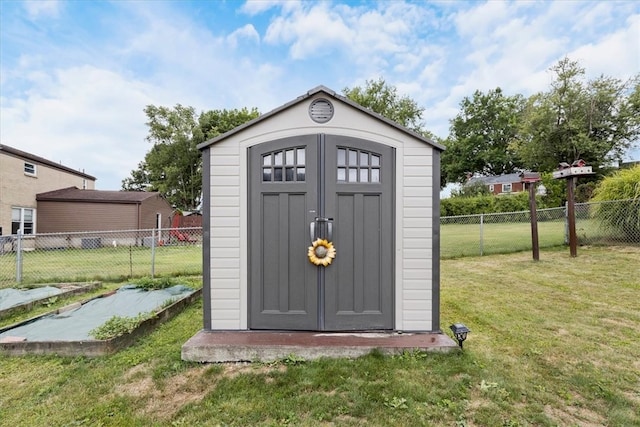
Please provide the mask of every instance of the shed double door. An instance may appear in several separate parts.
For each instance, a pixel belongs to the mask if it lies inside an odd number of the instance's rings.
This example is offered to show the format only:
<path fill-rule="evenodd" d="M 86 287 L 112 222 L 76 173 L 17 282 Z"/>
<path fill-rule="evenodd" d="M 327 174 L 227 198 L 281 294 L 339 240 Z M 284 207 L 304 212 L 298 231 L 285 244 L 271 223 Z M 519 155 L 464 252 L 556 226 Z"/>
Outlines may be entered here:
<path fill-rule="evenodd" d="M 393 282 L 394 272 L 393 225 L 394 151 L 391 147 L 365 140 L 333 135 L 316 134 L 297 136 L 263 143 L 249 149 L 249 211 L 249 328 L 254 329 L 283 330 L 323 330 L 332 331 L 393 329 Z M 313 240 L 319 237 L 332 241 L 337 253 L 329 266 L 317 266 L 309 261 L 307 254 Z"/>

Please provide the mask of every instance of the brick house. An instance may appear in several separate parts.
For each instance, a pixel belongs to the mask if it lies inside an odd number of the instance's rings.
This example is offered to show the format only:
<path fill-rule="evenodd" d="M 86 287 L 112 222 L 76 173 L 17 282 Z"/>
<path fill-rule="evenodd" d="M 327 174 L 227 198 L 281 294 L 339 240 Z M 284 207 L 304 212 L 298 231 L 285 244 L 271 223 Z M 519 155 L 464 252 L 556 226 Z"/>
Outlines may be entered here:
<path fill-rule="evenodd" d="M 39 231 L 37 225 L 38 216 L 36 194 L 72 186 L 89 190 L 94 189 L 96 178 L 85 173 L 9 146 L 0 144 L 0 235 L 7 235 L 16 234 L 19 228 L 26 235 L 34 234 Z"/>
<path fill-rule="evenodd" d="M 535 172 L 517 172 L 519 173 L 506 174 L 495 176 L 487 176 L 471 177 L 465 184 L 466 187 L 480 183 L 487 187 L 490 193 L 494 195 L 501 195 L 518 193 L 526 190 L 529 188 L 525 185 L 529 180 L 535 178 L 539 179 L 540 177 L 539 173 Z"/>

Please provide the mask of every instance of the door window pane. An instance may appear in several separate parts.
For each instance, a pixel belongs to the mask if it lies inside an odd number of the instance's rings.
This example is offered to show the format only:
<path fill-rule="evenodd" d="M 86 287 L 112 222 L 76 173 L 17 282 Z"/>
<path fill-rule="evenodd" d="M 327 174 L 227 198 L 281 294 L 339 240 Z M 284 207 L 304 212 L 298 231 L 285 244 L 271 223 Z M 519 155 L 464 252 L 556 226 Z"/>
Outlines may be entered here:
<path fill-rule="evenodd" d="M 285 180 L 288 181 L 294 181 L 294 168 L 292 167 L 286 167 L 285 172 Z"/>
<path fill-rule="evenodd" d="M 369 162 L 369 157 L 368 153 L 364 152 L 360 152 L 360 166 L 368 166 Z"/>
<path fill-rule="evenodd" d="M 347 148 L 337 148 L 337 181 L 341 182 L 380 183 L 380 174 L 381 156 L 367 151 Z"/>
<path fill-rule="evenodd" d="M 357 182 L 358 172 L 357 168 L 349 168 L 349 182 Z"/>
<path fill-rule="evenodd" d="M 305 148 L 289 148 L 289 149 L 277 151 L 263 155 L 262 170 L 262 181 L 267 182 L 286 181 L 293 182 L 297 181 L 301 182 L 305 182 L 305 167 L 306 155 Z"/>
<path fill-rule="evenodd" d="M 271 168 L 263 168 L 263 181 L 271 181 L 272 179 L 272 175 Z"/>
<path fill-rule="evenodd" d="M 274 165 L 277 166 L 282 166 L 283 162 L 283 153 L 281 152 L 278 152 L 274 153 Z"/>
<path fill-rule="evenodd" d="M 348 164 L 352 166 L 358 165 L 357 164 L 357 151 L 351 150 L 349 150 L 349 155 Z"/>

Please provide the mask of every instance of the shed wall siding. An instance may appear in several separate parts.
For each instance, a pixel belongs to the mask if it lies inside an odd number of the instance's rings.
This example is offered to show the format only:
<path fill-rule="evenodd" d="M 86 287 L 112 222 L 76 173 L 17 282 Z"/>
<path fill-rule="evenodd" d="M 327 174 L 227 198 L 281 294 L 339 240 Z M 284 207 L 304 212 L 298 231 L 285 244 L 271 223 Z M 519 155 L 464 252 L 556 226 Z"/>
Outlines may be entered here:
<path fill-rule="evenodd" d="M 240 178 L 238 174 L 240 167 L 240 146 L 228 140 L 218 144 L 210 150 L 210 207 L 210 249 L 211 329 L 216 330 L 239 330 L 247 328 L 246 313 L 246 298 L 242 298 L 241 272 L 247 270 L 246 261 L 241 262 L 241 203 Z"/>
<path fill-rule="evenodd" d="M 433 196 L 433 149 L 417 141 L 410 139 L 403 145 L 403 165 L 400 169 L 402 176 L 398 184 L 398 191 L 402 196 L 398 198 L 399 219 L 397 225 L 397 246 L 398 250 L 396 255 L 397 269 L 400 273 L 396 285 L 396 329 L 411 331 L 432 331 L 432 250 L 433 220 L 432 216 Z"/>
<path fill-rule="evenodd" d="M 209 147 L 210 177 L 210 279 L 211 298 L 210 302 L 211 330 L 246 330 L 248 323 L 248 242 L 247 148 L 260 143 L 296 135 L 324 133 L 359 138 L 391 146 L 396 149 L 395 266 L 395 329 L 410 331 L 432 331 L 433 273 L 433 221 L 432 214 L 434 187 L 433 148 L 403 132 L 339 102 L 334 102 L 335 116 L 329 123 L 322 125 L 313 122 L 308 116 L 308 103 L 302 103 L 294 106 Z"/>

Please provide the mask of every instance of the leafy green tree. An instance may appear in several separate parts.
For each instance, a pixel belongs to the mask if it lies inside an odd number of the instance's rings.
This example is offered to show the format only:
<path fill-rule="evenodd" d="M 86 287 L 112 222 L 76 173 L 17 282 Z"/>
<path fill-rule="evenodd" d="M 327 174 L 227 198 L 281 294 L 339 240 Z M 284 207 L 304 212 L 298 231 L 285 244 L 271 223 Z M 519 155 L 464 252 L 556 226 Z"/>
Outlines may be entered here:
<path fill-rule="evenodd" d="M 596 170 L 616 160 L 620 160 L 625 151 L 640 137 L 640 75 L 626 81 L 603 76 L 591 81 L 585 81 L 584 70 L 577 62 L 564 58 L 551 68 L 554 78 L 549 91 L 537 94 L 528 98 L 519 139 L 513 147 L 526 168 L 543 172 L 555 170 L 560 162 L 571 163 L 578 159 L 582 159 Z"/>
<path fill-rule="evenodd" d="M 622 169 L 612 175 L 605 178 L 599 183 L 595 190 L 593 200 L 601 203 L 597 205 L 594 216 L 620 233 L 624 240 L 631 242 L 640 242 L 640 165 L 629 169 Z M 629 201 L 624 203 L 606 203 L 613 200 L 624 200 Z"/>
<path fill-rule="evenodd" d="M 238 110 L 218 110 L 203 112 L 198 115 L 193 107 L 186 107 L 178 104 L 172 108 L 149 105 L 144 109 L 148 119 L 149 134 L 145 139 L 153 145 L 137 168 L 131 172 L 131 176 L 123 180 L 122 186 L 123 190 L 145 191 L 159 191 L 173 206 L 182 210 L 194 210 L 200 205 L 202 190 L 202 157 L 197 145 L 209 139 L 226 132 L 260 115 L 256 109 L 249 110 L 245 108 Z"/>
<path fill-rule="evenodd" d="M 377 80 L 367 80 L 364 88 L 360 87 L 348 88 L 343 89 L 344 96 L 357 103 L 363 107 L 371 110 L 425 137 L 435 141 L 437 138 L 429 131 L 424 126 L 422 119 L 424 108 L 418 106 L 416 101 L 407 96 L 402 96 L 398 95 L 396 86 L 388 85 L 382 77 Z"/>
<path fill-rule="evenodd" d="M 465 182 L 469 173 L 488 176 L 512 173 L 519 169 L 520 164 L 511 145 L 518 135 L 519 125 L 519 118 L 524 105 L 524 100 L 521 95 L 505 96 L 499 87 L 486 93 L 476 91 L 471 98 L 466 97 L 460 102 L 461 111 L 451 122 L 449 137 L 443 142 L 447 149 L 442 155 L 442 165 L 444 181 L 461 183 Z"/>

